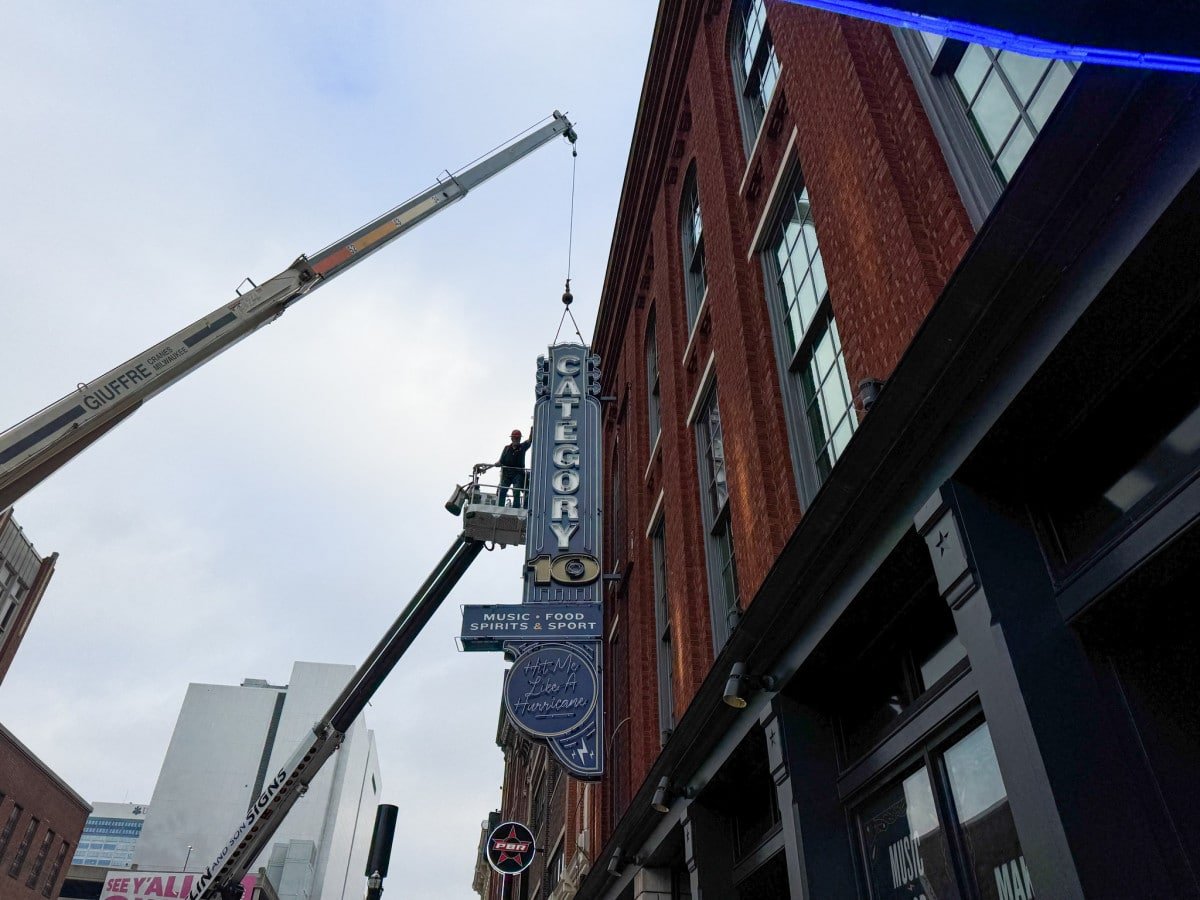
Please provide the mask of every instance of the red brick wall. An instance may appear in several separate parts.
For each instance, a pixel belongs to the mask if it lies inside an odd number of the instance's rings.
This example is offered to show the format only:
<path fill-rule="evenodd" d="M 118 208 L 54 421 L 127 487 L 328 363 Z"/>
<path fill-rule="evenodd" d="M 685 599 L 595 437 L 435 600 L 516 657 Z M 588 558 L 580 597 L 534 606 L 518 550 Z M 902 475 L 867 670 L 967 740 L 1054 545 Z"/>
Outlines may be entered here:
<path fill-rule="evenodd" d="M 64 784 L 4 728 L 0 727 L 0 821 L 0 835 L 9 823 L 16 806 L 21 810 L 6 846 L 0 854 L 0 896 L 8 900 L 41 900 L 46 882 L 50 879 L 58 854 L 66 846 L 61 865 L 46 895 L 56 899 L 68 871 L 73 854 L 91 808 Z M 30 838 L 24 859 L 14 874 L 12 869 L 20 846 L 34 820 L 38 823 Z M 38 857 L 49 831 L 53 833 L 32 888 L 27 884 L 38 864 Z"/>
<path fill-rule="evenodd" d="M 608 622 L 618 621 L 628 697 L 608 699 L 610 740 L 629 747 L 629 770 L 595 796 L 619 795 L 618 802 L 596 802 L 605 838 L 660 752 L 651 548 L 645 532 L 661 491 L 666 524 L 677 718 L 682 716 L 713 662 L 713 645 L 694 430 L 685 422 L 713 356 L 729 473 L 731 518 L 743 604 L 751 601 L 803 513 L 796 493 L 760 260 L 748 254 L 778 174 L 794 160 L 784 156 L 791 136 L 809 190 L 852 387 L 865 377 L 888 378 L 969 244 L 973 231 L 894 41 L 888 29 L 775 0 L 768 0 L 768 19 L 781 65 L 781 78 L 751 160 L 745 159 L 728 51 L 730 2 L 664 0 L 648 70 L 595 334 L 607 388 L 617 399 L 606 411 L 605 460 L 621 469 L 619 497 L 610 497 L 609 509 L 620 508 L 625 530 L 608 541 L 607 569 L 618 561 L 625 575 L 618 605 L 609 596 Z M 708 298 L 689 344 L 679 225 L 680 200 L 686 173 L 695 163 L 704 224 Z M 650 458 L 645 341 L 650 310 L 656 317 L 662 429 L 659 448 Z M 617 705 L 628 708 L 628 734 L 613 734 Z"/>

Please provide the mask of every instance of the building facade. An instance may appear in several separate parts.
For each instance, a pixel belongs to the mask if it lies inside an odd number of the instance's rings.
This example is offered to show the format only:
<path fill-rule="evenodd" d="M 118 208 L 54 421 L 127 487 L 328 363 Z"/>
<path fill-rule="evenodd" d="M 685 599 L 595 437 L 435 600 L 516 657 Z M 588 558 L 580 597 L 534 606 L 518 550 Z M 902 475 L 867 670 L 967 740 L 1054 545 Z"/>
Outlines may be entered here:
<path fill-rule="evenodd" d="M 32 751 L 0 724 L 0 898 L 59 897 L 71 859 L 91 807 Z M 14 518 L 12 508 L 0 511 L 0 683 L 4 680 L 55 570 L 58 553 L 42 558 Z"/>
<path fill-rule="evenodd" d="M 201 872 L 217 855 L 269 778 L 291 757 L 355 671 L 352 666 L 296 662 L 287 685 L 273 685 L 259 679 L 247 679 L 239 686 L 190 684 L 132 858 L 140 871 Z M 382 783 L 374 737 L 361 715 L 348 731 L 341 747 L 280 824 L 272 845 L 250 869 L 263 868 L 283 900 L 315 900 L 359 896 L 365 889 L 364 871 Z"/>
<path fill-rule="evenodd" d="M 129 868 L 133 861 L 133 852 L 143 826 L 148 808 L 146 804 L 97 802 L 92 804 L 93 810 L 85 824 L 72 861 L 72 865 L 101 867 L 107 870 Z"/>
<path fill-rule="evenodd" d="M 54 553 L 44 558 L 40 556 L 13 517 L 13 508 L 0 511 L 0 683 L 4 679 L 53 574 L 58 555 Z"/>
<path fill-rule="evenodd" d="M 75 847 L 91 807 L 10 732 L 0 724 L 0 896 L 8 900 L 35 900 L 58 897 Z"/>
<path fill-rule="evenodd" d="M 1041 61 L 773 0 L 663 0 L 656 23 L 593 342 L 605 370 L 606 560 L 618 576 L 606 591 L 607 774 L 589 795 L 595 842 L 577 898 L 1200 897 L 1200 685 L 1194 548 L 1200 539 L 1200 386 L 1190 366 L 1199 354 L 1200 83 L 1192 76 Z M 526 789 L 506 776 L 505 808 Z"/>
<path fill-rule="evenodd" d="M 591 827 L 594 785 L 581 782 L 568 776 L 544 745 L 530 740 L 509 722 L 502 708 L 496 740 L 504 755 L 505 767 L 501 810 L 491 814 L 485 826 L 512 821 L 525 823 L 534 835 L 536 851 L 532 864 L 520 875 L 512 876 L 507 894 L 503 877 L 488 867 L 482 839 L 472 888 L 485 900 L 529 900 L 535 898 L 566 900 L 574 896 L 588 870 L 595 846 Z"/>

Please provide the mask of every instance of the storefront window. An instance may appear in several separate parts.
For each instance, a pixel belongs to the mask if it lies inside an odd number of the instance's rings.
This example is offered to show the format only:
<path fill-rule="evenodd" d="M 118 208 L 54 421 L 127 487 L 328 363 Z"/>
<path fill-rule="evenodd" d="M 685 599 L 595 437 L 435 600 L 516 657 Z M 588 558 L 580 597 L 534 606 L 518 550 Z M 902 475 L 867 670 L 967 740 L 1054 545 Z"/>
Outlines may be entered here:
<path fill-rule="evenodd" d="M 944 830 L 939 820 L 928 770 L 923 766 L 915 772 L 885 789 L 870 800 L 859 814 L 859 825 L 871 894 L 874 900 L 941 900 L 960 896 L 954 878 Z"/>
<path fill-rule="evenodd" d="M 987 725 L 983 724 L 944 752 L 944 760 L 967 862 L 984 898 L 1030 898 L 1035 896 L 1019 843 Z"/>
<path fill-rule="evenodd" d="M 1036 504 L 1041 508 L 1040 533 L 1054 567 L 1062 572 L 1089 559 L 1092 553 L 1124 533 L 1182 485 L 1191 482 L 1200 467 L 1200 382 L 1193 376 L 1200 361 L 1197 323 L 1193 322 L 1171 328 L 1172 339 L 1185 342 L 1172 353 L 1146 352 L 1136 367 L 1087 416 L 1074 431 L 1060 442 L 1037 479 Z M 1132 345 L 1127 352 L 1132 356 L 1138 349 Z M 1094 452 L 1101 445 L 1105 453 Z"/>
<path fill-rule="evenodd" d="M 982 724 L 941 750 L 928 752 L 919 767 L 871 796 L 858 810 L 857 817 L 864 864 L 873 900 L 952 900 L 975 897 L 985 900 L 1032 900 L 1035 895 L 1019 842 L 987 725 Z"/>
<path fill-rule="evenodd" d="M 844 756 L 847 761 L 857 759 L 909 717 L 920 705 L 922 698 L 936 686 L 964 671 L 966 667 L 966 651 L 957 635 L 951 613 L 935 591 L 920 599 L 898 625 L 891 644 L 872 649 L 860 670 L 853 689 L 845 699 L 841 719 Z"/>

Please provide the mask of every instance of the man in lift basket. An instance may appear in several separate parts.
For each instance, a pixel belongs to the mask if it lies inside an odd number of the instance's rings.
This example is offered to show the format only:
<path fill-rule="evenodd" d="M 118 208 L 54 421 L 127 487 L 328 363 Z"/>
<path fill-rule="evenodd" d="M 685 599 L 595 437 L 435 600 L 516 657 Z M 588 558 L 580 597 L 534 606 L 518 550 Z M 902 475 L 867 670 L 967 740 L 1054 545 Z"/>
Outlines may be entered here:
<path fill-rule="evenodd" d="M 520 508 L 525 505 L 526 481 L 525 454 L 531 444 L 531 439 L 522 442 L 522 431 L 514 429 L 511 434 L 511 443 L 504 447 L 496 464 L 501 467 L 500 484 L 497 494 L 497 506 L 504 506 L 510 485 L 513 490 L 513 508 Z"/>

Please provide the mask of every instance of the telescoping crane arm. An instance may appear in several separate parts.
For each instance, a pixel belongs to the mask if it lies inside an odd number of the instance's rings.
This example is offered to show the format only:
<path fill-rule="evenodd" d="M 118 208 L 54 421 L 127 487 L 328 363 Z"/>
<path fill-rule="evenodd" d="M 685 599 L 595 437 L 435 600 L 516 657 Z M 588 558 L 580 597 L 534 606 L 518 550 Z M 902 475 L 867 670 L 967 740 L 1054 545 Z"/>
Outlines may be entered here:
<path fill-rule="evenodd" d="M 0 509 L 4 509 L 154 396 L 239 340 L 276 318 L 289 306 L 457 200 L 482 183 L 557 136 L 564 135 L 573 143 L 577 137 L 567 117 L 555 110 L 551 121 L 433 186 L 309 257 L 303 254 L 278 275 L 246 291 L 208 315 L 92 381 L 79 384 L 77 390 L 0 434 Z"/>
<path fill-rule="evenodd" d="M 484 543 L 464 535 L 459 536 L 387 632 L 313 729 L 309 741 L 301 745 L 289 761 L 275 772 L 219 854 L 194 883 L 187 900 L 240 900 L 242 879 L 271 840 L 281 822 L 326 761 L 340 745 L 348 729 L 422 629 L 483 548 Z"/>

